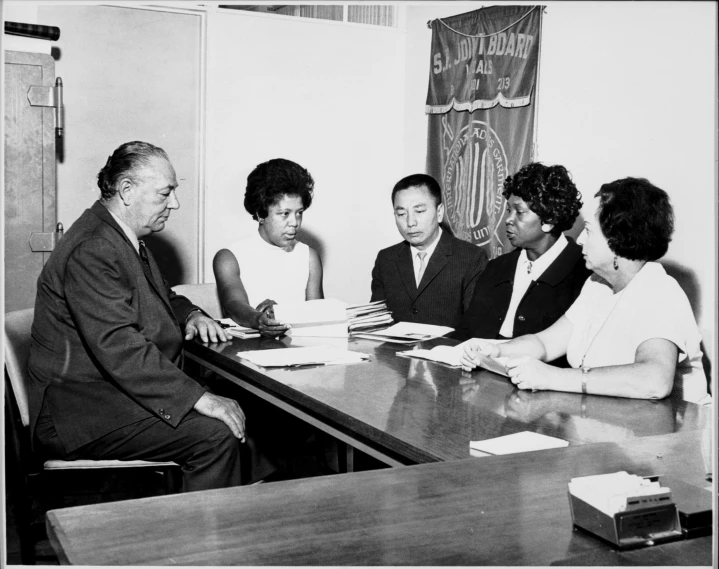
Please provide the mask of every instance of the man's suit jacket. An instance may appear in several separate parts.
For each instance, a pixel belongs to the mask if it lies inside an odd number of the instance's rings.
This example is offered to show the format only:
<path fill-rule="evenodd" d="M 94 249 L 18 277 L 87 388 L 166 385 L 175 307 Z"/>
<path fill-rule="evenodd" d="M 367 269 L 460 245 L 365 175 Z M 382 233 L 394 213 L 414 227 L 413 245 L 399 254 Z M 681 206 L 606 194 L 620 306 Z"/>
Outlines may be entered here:
<path fill-rule="evenodd" d="M 152 415 L 175 427 L 193 407 L 206 389 L 181 371 L 183 333 L 180 324 L 195 307 L 186 298 L 173 294 L 150 254 L 150 269 L 142 262 L 138 253 L 104 205 L 97 201 L 68 230 L 48 260 L 38 280 L 29 364 L 31 383 L 29 398 L 32 432 L 45 399 L 59 438 L 68 453 L 114 430 Z"/>
<path fill-rule="evenodd" d="M 477 278 L 487 264 L 487 254 L 478 247 L 455 237 L 444 231 L 428 263 L 419 286 L 416 285 L 410 247 L 406 241 L 382 250 L 378 253 L 372 275 L 372 290 L 371 301 L 386 300 L 388 308 L 396 321 L 403 321 L 455 327 L 459 324 L 461 316 L 469 305 Z"/>
<path fill-rule="evenodd" d="M 568 244 L 554 261 L 528 289 L 519 304 L 515 315 L 513 337 L 539 332 L 549 327 L 562 316 L 578 296 L 591 271 L 585 267 L 581 247 L 568 237 Z M 521 250 L 516 250 L 498 257 L 490 262 L 477 282 L 470 306 L 463 316 L 461 324 L 452 336 L 462 340 L 472 337 L 497 339 L 511 300 L 516 268 Z"/>

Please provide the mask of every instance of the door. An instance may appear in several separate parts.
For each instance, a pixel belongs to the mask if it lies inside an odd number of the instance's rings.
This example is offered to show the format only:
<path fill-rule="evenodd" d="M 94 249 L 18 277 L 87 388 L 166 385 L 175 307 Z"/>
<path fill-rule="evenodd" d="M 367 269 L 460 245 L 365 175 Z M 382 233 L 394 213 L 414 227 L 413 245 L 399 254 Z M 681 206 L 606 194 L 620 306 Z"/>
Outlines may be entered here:
<path fill-rule="evenodd" d="M 32 233 L 54 232 L 56 224 L 56 167 L 55 144 L 55 111 L 53 107 L 31 106 L 27 96 L 31 86 L 53 87 L 55 83 L 55 65 L 51 55 L 5 51 L 5 175 L 4 179 L 5 251 L 5 312 L 34 306 L 37 279 L 50 253 L 51 247 L 45 252 L 32 252 L 30 242 Z"/>

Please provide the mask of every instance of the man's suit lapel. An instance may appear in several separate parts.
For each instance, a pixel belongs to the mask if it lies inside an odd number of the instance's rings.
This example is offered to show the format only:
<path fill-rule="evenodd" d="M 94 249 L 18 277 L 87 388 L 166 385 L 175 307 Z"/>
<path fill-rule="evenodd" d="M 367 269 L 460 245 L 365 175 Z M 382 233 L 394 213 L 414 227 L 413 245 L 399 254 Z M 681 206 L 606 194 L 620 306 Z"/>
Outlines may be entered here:
<path fill-rule="evenodd" d="M 141 270 L 147 279 L 152 288 L 162 301 L 174 320 L 175 316 L 171 306 L 162 279 L 161 272 L 148 248 L 148 258 L 149 262 L 153 267 L 152 271 L 142 260 L 132 244 L 127 237 L 122 229 L 116 222 L 105 206 L 98 201 L 94 203 L 91 209 L 100 219 L 113 228 L 123 242 L 133 250 L 137 261 L 135 271 Z M 160 280 L 159 284 L 153 276 L 153 269 Z"/>
<path fill-rule="evenodd" d="M 449 262 L 452 252 L 452 244 L 450 235 L 444 230 L 437 245 L 430 259 L 418 288 L 417 295 L 421 294 L 432 281 L 444 268 Z"/>
<path fill-rule="evenodd" d="M 411 255 L 411 251 L 408 243 L 404 242 L 396 254 L 395 261 L 400 279 L 409 297 L 413 300 L 417 297 L 417 288 L 415 280 L 414 269 Z"/>

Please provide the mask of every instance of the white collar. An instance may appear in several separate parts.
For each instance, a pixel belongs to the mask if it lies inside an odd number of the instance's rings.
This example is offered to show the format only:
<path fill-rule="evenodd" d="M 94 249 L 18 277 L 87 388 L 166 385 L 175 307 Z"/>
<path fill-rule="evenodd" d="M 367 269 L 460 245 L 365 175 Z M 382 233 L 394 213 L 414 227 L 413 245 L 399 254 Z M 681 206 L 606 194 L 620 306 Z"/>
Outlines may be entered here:
<path fill-rule="evenodd" d="M 442 235 L 442 229 L 443 228 L 439 227 L 439 231 L 437 236 L 433 242 L 433 243 L 428 246 L 424 251 L 421 251 L 412 245 L 410 245 L 411 252 L 413 260 L 416 257 L 417 253 L 422 252 L 428 253 L 425 258 L 426 263 L 432 255 L 437 246 Z"/>
<path fill-rule="evenodd" d="M 133 230 L 123 221 L 114 213 L 108 208 L 107 207 L 108 211 L 118 224 L 132 244 L 137 252 L 139 253 L 139 239 Z"/>
<path fill-rule="evenodd" d="M 529 261 L 525 248 L 521 250 L 518 262 L 518 267 L 526 267 L 527 263 L 531 263 L 531 272 L 532 280 L 537 280 L 541 275 L 557 258 L 568 244 L 568 242 L 564 234 L 560 234 L 555 243 L 539 257 L 534 261 Z"/>

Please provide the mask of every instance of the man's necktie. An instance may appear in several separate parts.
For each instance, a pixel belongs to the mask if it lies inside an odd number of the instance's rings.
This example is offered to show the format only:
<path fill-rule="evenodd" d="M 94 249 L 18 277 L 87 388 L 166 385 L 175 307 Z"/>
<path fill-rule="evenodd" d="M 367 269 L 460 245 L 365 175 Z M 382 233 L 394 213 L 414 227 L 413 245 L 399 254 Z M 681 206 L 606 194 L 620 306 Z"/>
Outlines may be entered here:
<path fill-rule="evenodd" d="M 421 281 L 426 267 L 425 260 L 427 252 L 417 252 L 417 256 L 420 262 L 419 268 L 418 270 L 416 283 L 418 287 Z"/>
<path fill-rule="evenodd" d="M 149 260 L 145 244 L 142 240 L 139 240 L 139 252 L 141 259 L 148 268 L 150 268 Z"/>

